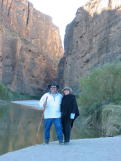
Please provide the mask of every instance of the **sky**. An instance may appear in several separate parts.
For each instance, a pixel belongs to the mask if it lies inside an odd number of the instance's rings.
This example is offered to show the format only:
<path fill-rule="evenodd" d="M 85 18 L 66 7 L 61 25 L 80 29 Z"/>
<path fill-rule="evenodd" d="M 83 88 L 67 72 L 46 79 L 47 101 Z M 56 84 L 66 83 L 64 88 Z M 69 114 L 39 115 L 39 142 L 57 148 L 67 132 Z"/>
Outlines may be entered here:
<path fill-rule="evenodd" d="M 62 41 L 63 44 L 63 42 L 65 31 L 66 25 L 68 24 L 74 19 L 77 9 L 88 2 L 90 0 L 28 0 L 33 3 L 34 7 L 35 8 L 40 11 L 52 17 L 53 22 L 55 25 L 59 27 L 61 37 Z"/>

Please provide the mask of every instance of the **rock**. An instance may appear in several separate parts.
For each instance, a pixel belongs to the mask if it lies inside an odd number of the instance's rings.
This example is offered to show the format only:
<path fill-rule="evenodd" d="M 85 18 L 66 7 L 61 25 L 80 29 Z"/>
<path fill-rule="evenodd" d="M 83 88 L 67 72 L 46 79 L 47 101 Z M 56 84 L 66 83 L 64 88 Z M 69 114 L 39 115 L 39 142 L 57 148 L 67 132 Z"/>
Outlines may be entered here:
<path fill-rule="evenodd" d="M 0 0 L 0 81 L 6 85 L 11 90 L 32 95 L 39 95 L 46 88 L 48 83 L 53 80 L 57 79 L 57 71 L 58 63 L 60 59 L 63 55 L 63 50 L 59 32 L 58 28 L 52 23 L 52 18 L 34 9 L 32 4 L 26 0 Z"/>
<path fill-rule="evenodd" d="M 80 77 L 84 76 L 85 75 L 94 68 L 102 65 L 106 63 L 110 63 L 114 61 L 121 61 L 121 1 L 117 0 L 90 0 L 88 4 L 83 7 L 80 7 L 77 11 L 76 16 L 72 22 L 66 27 L 66 31 L 64 43 L 65 51 L 63 60 L 63 68 L 59 69 L 59 75 L 63 75 L 62 79 L 63 80 L 63 85 L 66 85 L 71 86 L 77 93 L 79 90 L 79 83 Z"/>

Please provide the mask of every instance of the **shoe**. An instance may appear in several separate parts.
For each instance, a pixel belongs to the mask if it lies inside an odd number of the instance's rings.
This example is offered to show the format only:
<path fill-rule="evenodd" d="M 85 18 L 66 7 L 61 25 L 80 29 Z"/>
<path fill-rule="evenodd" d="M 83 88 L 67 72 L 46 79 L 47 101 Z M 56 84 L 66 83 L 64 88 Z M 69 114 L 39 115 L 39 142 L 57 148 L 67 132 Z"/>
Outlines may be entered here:
<path fill-rule="evenodd" d="M 69 143 L 69 141 L 65 141 L 64 144 L 64 145 L 68 145 Z"/>
<path fill-rule="evenodd" d="M 49 144 L 49 141 L 45 141 L 45 144 Z"/>
<path fill-rule="evenodd" d="M 59 141 L 59 144 L 62 145 L 63 145 L 63 141 Z"/>

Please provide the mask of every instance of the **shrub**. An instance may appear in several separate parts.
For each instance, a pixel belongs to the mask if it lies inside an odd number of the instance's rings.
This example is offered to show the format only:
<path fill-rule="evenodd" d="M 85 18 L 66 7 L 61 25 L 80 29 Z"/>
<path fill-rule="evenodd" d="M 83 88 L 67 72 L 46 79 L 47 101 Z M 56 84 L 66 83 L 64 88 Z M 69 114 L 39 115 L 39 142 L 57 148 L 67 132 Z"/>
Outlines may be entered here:
<path fill-rule="evenodd" d="M 0 99 L 5 100 L 13 100 L 20 99 L 21 100 L 26 99 L 30 99 L 31 98 L 32 100 L 33 97 L 26 95 L 11 91 L 11 90 L 7 88 L 1 83 L 0 84 Z"/>
<path fill-rule="evenodd" d="M 4 99 L 6 97 L 7 99 L 8 95 L 8 90 L 4 85 L 0 83 L 0 98 Z"/>
<path fill-rule="evenodd" d="M 81 92 L 79 95 L 79 97 L 78 101 L 81 107 L 81 110 L 86 114 L 84 115 L 89 115 L 95 112 L 95 111 L 99 111 L 102 107 L 103 104 L 107 104 L 111 102 L 118 104 L 121 102 L 121 63 L 119 62 L 120 63 L 107 64 L 102 67 L 96 69 L 91 72 L 80 80 Z"/>
<path fill-rule="evenodd" d="M 108 104 L 110 105 L 105 105 L 102 110 L 102 131 L 104 136 L 111 136 L 120 135 L 121 133 L 121 106 L 117 105 Z"/>

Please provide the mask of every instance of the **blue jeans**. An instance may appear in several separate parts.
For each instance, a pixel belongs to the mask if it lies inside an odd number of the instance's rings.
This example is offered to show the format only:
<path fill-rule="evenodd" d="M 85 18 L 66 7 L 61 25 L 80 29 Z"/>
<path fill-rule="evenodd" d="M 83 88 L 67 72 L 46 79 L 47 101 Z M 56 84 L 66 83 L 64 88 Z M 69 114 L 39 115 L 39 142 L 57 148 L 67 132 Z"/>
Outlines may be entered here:
<path fill-rule="evenodd" d="M 61 119 L 59 118 L 50 118 L 48 119 L 44 119 L 44 132 L 45 142 L 49 142 L 50 136 L 50 129 L 52 125 L 53 122 L 56 130 L 56 132 L 59 142 L 62 142 L 63 140 L 63 135 L 62 130 Z"/>

